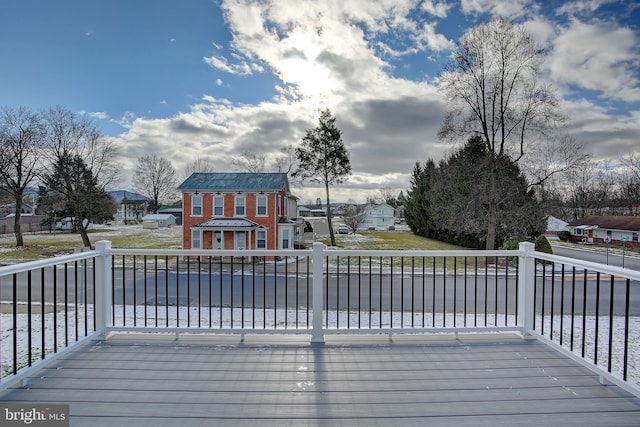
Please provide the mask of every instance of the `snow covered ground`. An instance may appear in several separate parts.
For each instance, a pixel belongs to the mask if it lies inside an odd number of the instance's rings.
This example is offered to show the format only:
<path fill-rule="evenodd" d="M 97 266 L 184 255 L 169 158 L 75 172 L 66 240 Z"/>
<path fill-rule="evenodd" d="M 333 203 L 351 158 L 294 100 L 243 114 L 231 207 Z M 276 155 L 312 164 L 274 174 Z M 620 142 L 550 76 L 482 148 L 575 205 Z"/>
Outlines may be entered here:
<path fill-rule="evenodd" d="M 306 311 L 263 309 L 236 310 L 202 307 L 176 307 L 157 307 L 157 327 L 187 328 L 200 331 L 208 329 L 211 321 L 212 329 L 230 329 L 232 325 L 235 333 L 244 327 L 249 333 L 255 322 L 256 329 L 274 330 L 287 328 L 295 330 L 296 320 L 302 329 L 311 324 L 310 311 L 308 320 Z M 371 329 L 405 326 L 409 328 L 412 323 L 417 327 L 422 327 L 423 321 L 426 328 L 453 327 L 454 314 L 436 314 L 434 323 L 431 313 L 421 314 L 401 313 L 374 312 L 371 318 Z M 629 380 L 640 385 L 640 318 L 630 318 L 629 333 L 628 366 Z M 2 327 L 0 362 L 3 377 L 13 370 L 13 314 L 1 314 L 0 319 Z M 612 374 L 622 378 L 624 317 L 613 317 L 612 360 Z M 75 341 L 76 327 L 76 313 L 71 306 L 65 319 L 64 311 L 57 311 L 57 338 L 58 348 L 64 347 L 66 338 L 71 343 Z M 368 312 L 362 314 L 342 312 L 329 312 L 329 328 L 344 328 L 358 329 L 359 320 L 364 328 L 368 328 L 370 318 Z M 114 325 L 134 327 L 134 313 L 137 327 L 144 327 L 145 307 L 116 306 Z M 21 368 L 27 365 L 28 357 L 29 333 L 26 313 L 19 313 L 17 317 L 18 333 L 18 364 Z M 606 370 L 608 361 L 609 319 L 603 316 L 599 319 L 598 350 L 598 365 Z M 31 328 L 32 361 L 37 361 L 41 356 L 41 332 L 42 324 L 40 315 L 33 313 Z M 587 360 L 593 360 L 596 338 L 594 333 L 596 316 L 587 316 L 584 350 Z M 52 311 L 45 314 L 45 341 L 47 354 L 53 352 L 54 342 L 54 320 Z M 578 318 L 573 329 L 574 353 L 580 355 L 582 351 L 582 318 Z M 515 324 L 514 316 L 499 316 L 495 320 L 492 314 L 487 314 L 487 325 Z M 571 316 L 564 316 L 562 333 L 564 346 L 568 347 L 571 339 Z M 84 336 L 85 322 L 85 308 L 80 306 L 77 315 L 79 337 Z M 147 326 L 156 327 L 156 306 L 147 308 Z M 553 335 L 556 342 L 560 339 L 560 315 L 553 318 Z M 90 334 L 93 327 L 93 306 L 87 306 L 87 328 Z M 545 315 L 544 335 L 549 336 L 551 318 Z M 458 328 L 464 325 L 464 316 L 460 314 L 454 316 Z M 472 327 L 474 317 L 467 315 L 467 324 Z M 478 316 L 478 324 L 484 324 L 484 313 Z M 536 321 L 537 331 L 541 331 L 541 318 Z M 483 332 L 481 326 L 476 331 Z"/>

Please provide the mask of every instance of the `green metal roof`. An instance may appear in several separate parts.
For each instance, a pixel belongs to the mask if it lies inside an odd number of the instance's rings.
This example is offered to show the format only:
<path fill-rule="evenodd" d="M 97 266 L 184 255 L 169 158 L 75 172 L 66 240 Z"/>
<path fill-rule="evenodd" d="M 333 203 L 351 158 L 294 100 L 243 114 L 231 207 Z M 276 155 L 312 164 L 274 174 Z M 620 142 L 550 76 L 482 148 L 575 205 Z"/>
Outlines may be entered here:
<path fill-rule="evenodd" d="M 222 172 L 220 173 L 194 173 L 176 188 L 182 191 L 203 191 L 207 190 L 218 191 L 277 191 L 283 188 L 289 192 L 289 185 L 286 173 L 244 173 Z"/>

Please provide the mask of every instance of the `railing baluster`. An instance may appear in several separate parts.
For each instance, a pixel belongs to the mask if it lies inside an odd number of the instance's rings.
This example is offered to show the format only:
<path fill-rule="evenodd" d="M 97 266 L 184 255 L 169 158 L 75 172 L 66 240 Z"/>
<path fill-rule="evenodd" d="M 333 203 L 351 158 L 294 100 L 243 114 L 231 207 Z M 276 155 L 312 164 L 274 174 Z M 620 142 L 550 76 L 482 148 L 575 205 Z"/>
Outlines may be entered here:
<path fill-rule="evenodd" d="M 32 285 L 31 274 L 31 269 L 27 273 L 27 329 L 28 333 L 27 337 L 28 355 L 28 366 L 32 366 L 32 291 L 31 287 Z M 17 324 L 14 324 L 14 329 L 17 329 Z"/>
<path fill-rule="evenodd" d="M 467 303 L 468 281 L 468 259 L 466 255 L 464 258 L 464 307 L 463 322 L 463 326 L 466 327 L 467 325 Z"/>
<path fill-rule="evenodd" d="M 198 293 L 198 304 L 197 308 L 198 322 L 198 328 L 201 328 L 201 311 L 202 305 L 201 296 L 201 289 L 202 285 L 201 280 L 202 275 L 201 260 L 201 256 L 197 256 L 197 262 L 198 268 L 197 273 L 198 281 L 197 279 Z"/>
<path fill-rule="evenodd" d="M 574 265 L 572 268 L 572 275 L 571 298 L 571 319 L 570 326 L 571 330 L 570 339 L 570 351 L 574 351 L 575 327 L 575 305 L 576 293 L 575 295 L 576 289 L 576 269 Z"/>
<path fill-rule="evenodd" d="M 13 371 L 13 374 L 16 375 L 18 371 L 18 321 L 17 312 L 18 308 L 17 301 L 17 273 L 13 273 L 12 292 L 12 324 L 13 328 L 12 335 Z"/>
<path fill-rule="evenodd" d="M 609 317 L 609 323 L 608 362 L 608 372 L 611 372 L 612 366 L 612 361 L 613 339 L 613 324 L 614 302 L 614 286 L 615 276 L 611 274 L 610 281 L 610 294 Z"/>
<path fill-rule="evenodd" d="M 477 311 L 478 289 L 478 258 L 477 255 L 474 259 L 474 327 L 477 327 Z"/>
<path fill-rule="evenodd" d="M 586 309 L 587 305 L 587 287 L 588 273 L 587 269 L 583 269 L 583 296 L 582 319 L 582 332 L 581 349 L 582 347 L 581 356 L 583 358 L 585 358 L 586 330 L 586 321 L 587 313 Z"/>
<path fill-rule="evenodd" d="M 457 307 L 457 257 L 453 256 L 453 276 L 454 274 L 453 281 L 453 325 L 454 329 L 457 325 L 456 323 Z"/>
<path fill-rule="evenodd" d="M 46 353 L 46 326 L 45 322 L 46 318 L 46 307 L 45 288 L 45 284 L 46 270 L 43 266 L 40 270 L 41 272 L 41 320 L 40 324 L 41 330 L 41 359 L 45 359 Z M 94 292 L 94 301 L 95 299 L 95 290 Z"/>
<path fill-rule="evenodd" d="M 256 311 L 255 296 L 255 280 L 256 262 L 256 257 L 252 257 L 252 311 L 252 328 L 256 329 L 255 328 Z M 297 309 L 296 311 L 296 321 L 297 319 Z"/>
<path fill-rule="evenodd" d="M 629 322 L 630 312 L 630 280 L 628 277 L 626 280 L 625 295 L 625 312 L 624 319 L 625 325 L 624 330 L 623 353 L 623 380 L 626 381 L 628 380 L 628 365 L 629 343 L 629 332 L 630 326 Z"/>
<path fill-rule="evenodd" d="M 443 264 L 443 280 L 442 278 L 443 283 L 442 288 L 443 292 L 442 307 L 442 327 L 446 327 L 446 304 L 447 300 L 446 296 L 447 290 L 447 256 L 442 256 Z"/>
<path fill-rule="evenodd" d="M 67 347 L 69 343 L 69 337 L 68 333 L 69 326 L 68 299 L 68 263 L 64 263 L 64 323 L 65 343 L 65 347 Z"/>
<path fill-rule="evenodd" d="M 594 336 L 595 334 L 594 341 L 594 364 L 596 364 L 597 366 L 598 356 L 599 320 L 600 310 L 600 272 L 597 272 L 596 277 L 596 302 L 595 327 Z"/>

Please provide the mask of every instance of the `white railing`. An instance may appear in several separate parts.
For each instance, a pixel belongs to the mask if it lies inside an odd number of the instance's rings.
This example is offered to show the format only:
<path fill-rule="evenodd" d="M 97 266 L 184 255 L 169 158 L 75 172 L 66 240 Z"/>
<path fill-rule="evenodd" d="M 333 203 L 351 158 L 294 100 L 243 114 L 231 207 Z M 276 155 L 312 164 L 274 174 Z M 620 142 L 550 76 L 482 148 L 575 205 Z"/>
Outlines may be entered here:
<path fill-rule="evenodd" d="M 0 268 L 0 300 L 2 304 L 2 387 L 7 387 L 61 354 L 92 339 L 102 339 L 115 332 L 308 334 L 312 343 L 323 343 L 326 334 L 363 334 L 491 332 L 515 331 L 527 338 L 540 339 L 600 374 L 602 379 L 616 383 L 638 394 L 640 349 L 633 350 L 640 340 L 637 310 L 629 302 L 638 300 L 640 272 L 534 252 L 531 243 L 521 243 L 519 251 L 361 251 L 328 249 L 316 243 L 312 250 L 269 251 L 153 250 L 115 249 L 106 241 L 100 241 L 94 251 Z"/>

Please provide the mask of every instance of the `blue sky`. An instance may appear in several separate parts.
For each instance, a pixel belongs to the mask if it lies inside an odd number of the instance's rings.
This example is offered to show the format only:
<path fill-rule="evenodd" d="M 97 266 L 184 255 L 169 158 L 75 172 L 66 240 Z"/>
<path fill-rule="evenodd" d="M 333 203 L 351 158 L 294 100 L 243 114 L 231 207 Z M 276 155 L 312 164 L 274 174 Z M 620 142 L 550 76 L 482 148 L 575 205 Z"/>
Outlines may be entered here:
<path fill-rule="evenodd" d="M 128 188 L 133 165 L 139 156 L 155 153 L 171 160 L 179 174 L 186 164 L 198 157 L 210 159 L 219 171 L 232 170 L 231 159 L 245 149 L 274 159 L 283 146 L 299 143 L 305 130 L 316 125 L 319 109 L 331 108 L 350 153 L 354 172 L 348 183 L 334 190 L 337 198 L 360 201 L 380 188 L 406 189 L 414 162 L 442 158 L 454 148 L 436 137 L 447 106 L 437 90 L 437 77 L 455 42 L 468 28 L 500 15 L 526 26 L 550 53 L 545 65 L 546 78 L 558 89 L 563 109 L 569 117 L 567 130 L 595 159 L 616 162 L 621 155 L 640 151 L 640 5 L 639 1 L 592 0 L 562 1 L 509 0 L 346 0 L 342 1 L 268 0 L 146 0 L 11 0 L 4 2 L 0 30 L 0 105 L 12 107 L 24 106 L 34 110 L 59 105 L 94 118 L 100 130 L 119 145 L 123 164 L 122 188 Z M 296 190 L 305 202 L 321 195 L 321 191 L 307 186 Z"/>

